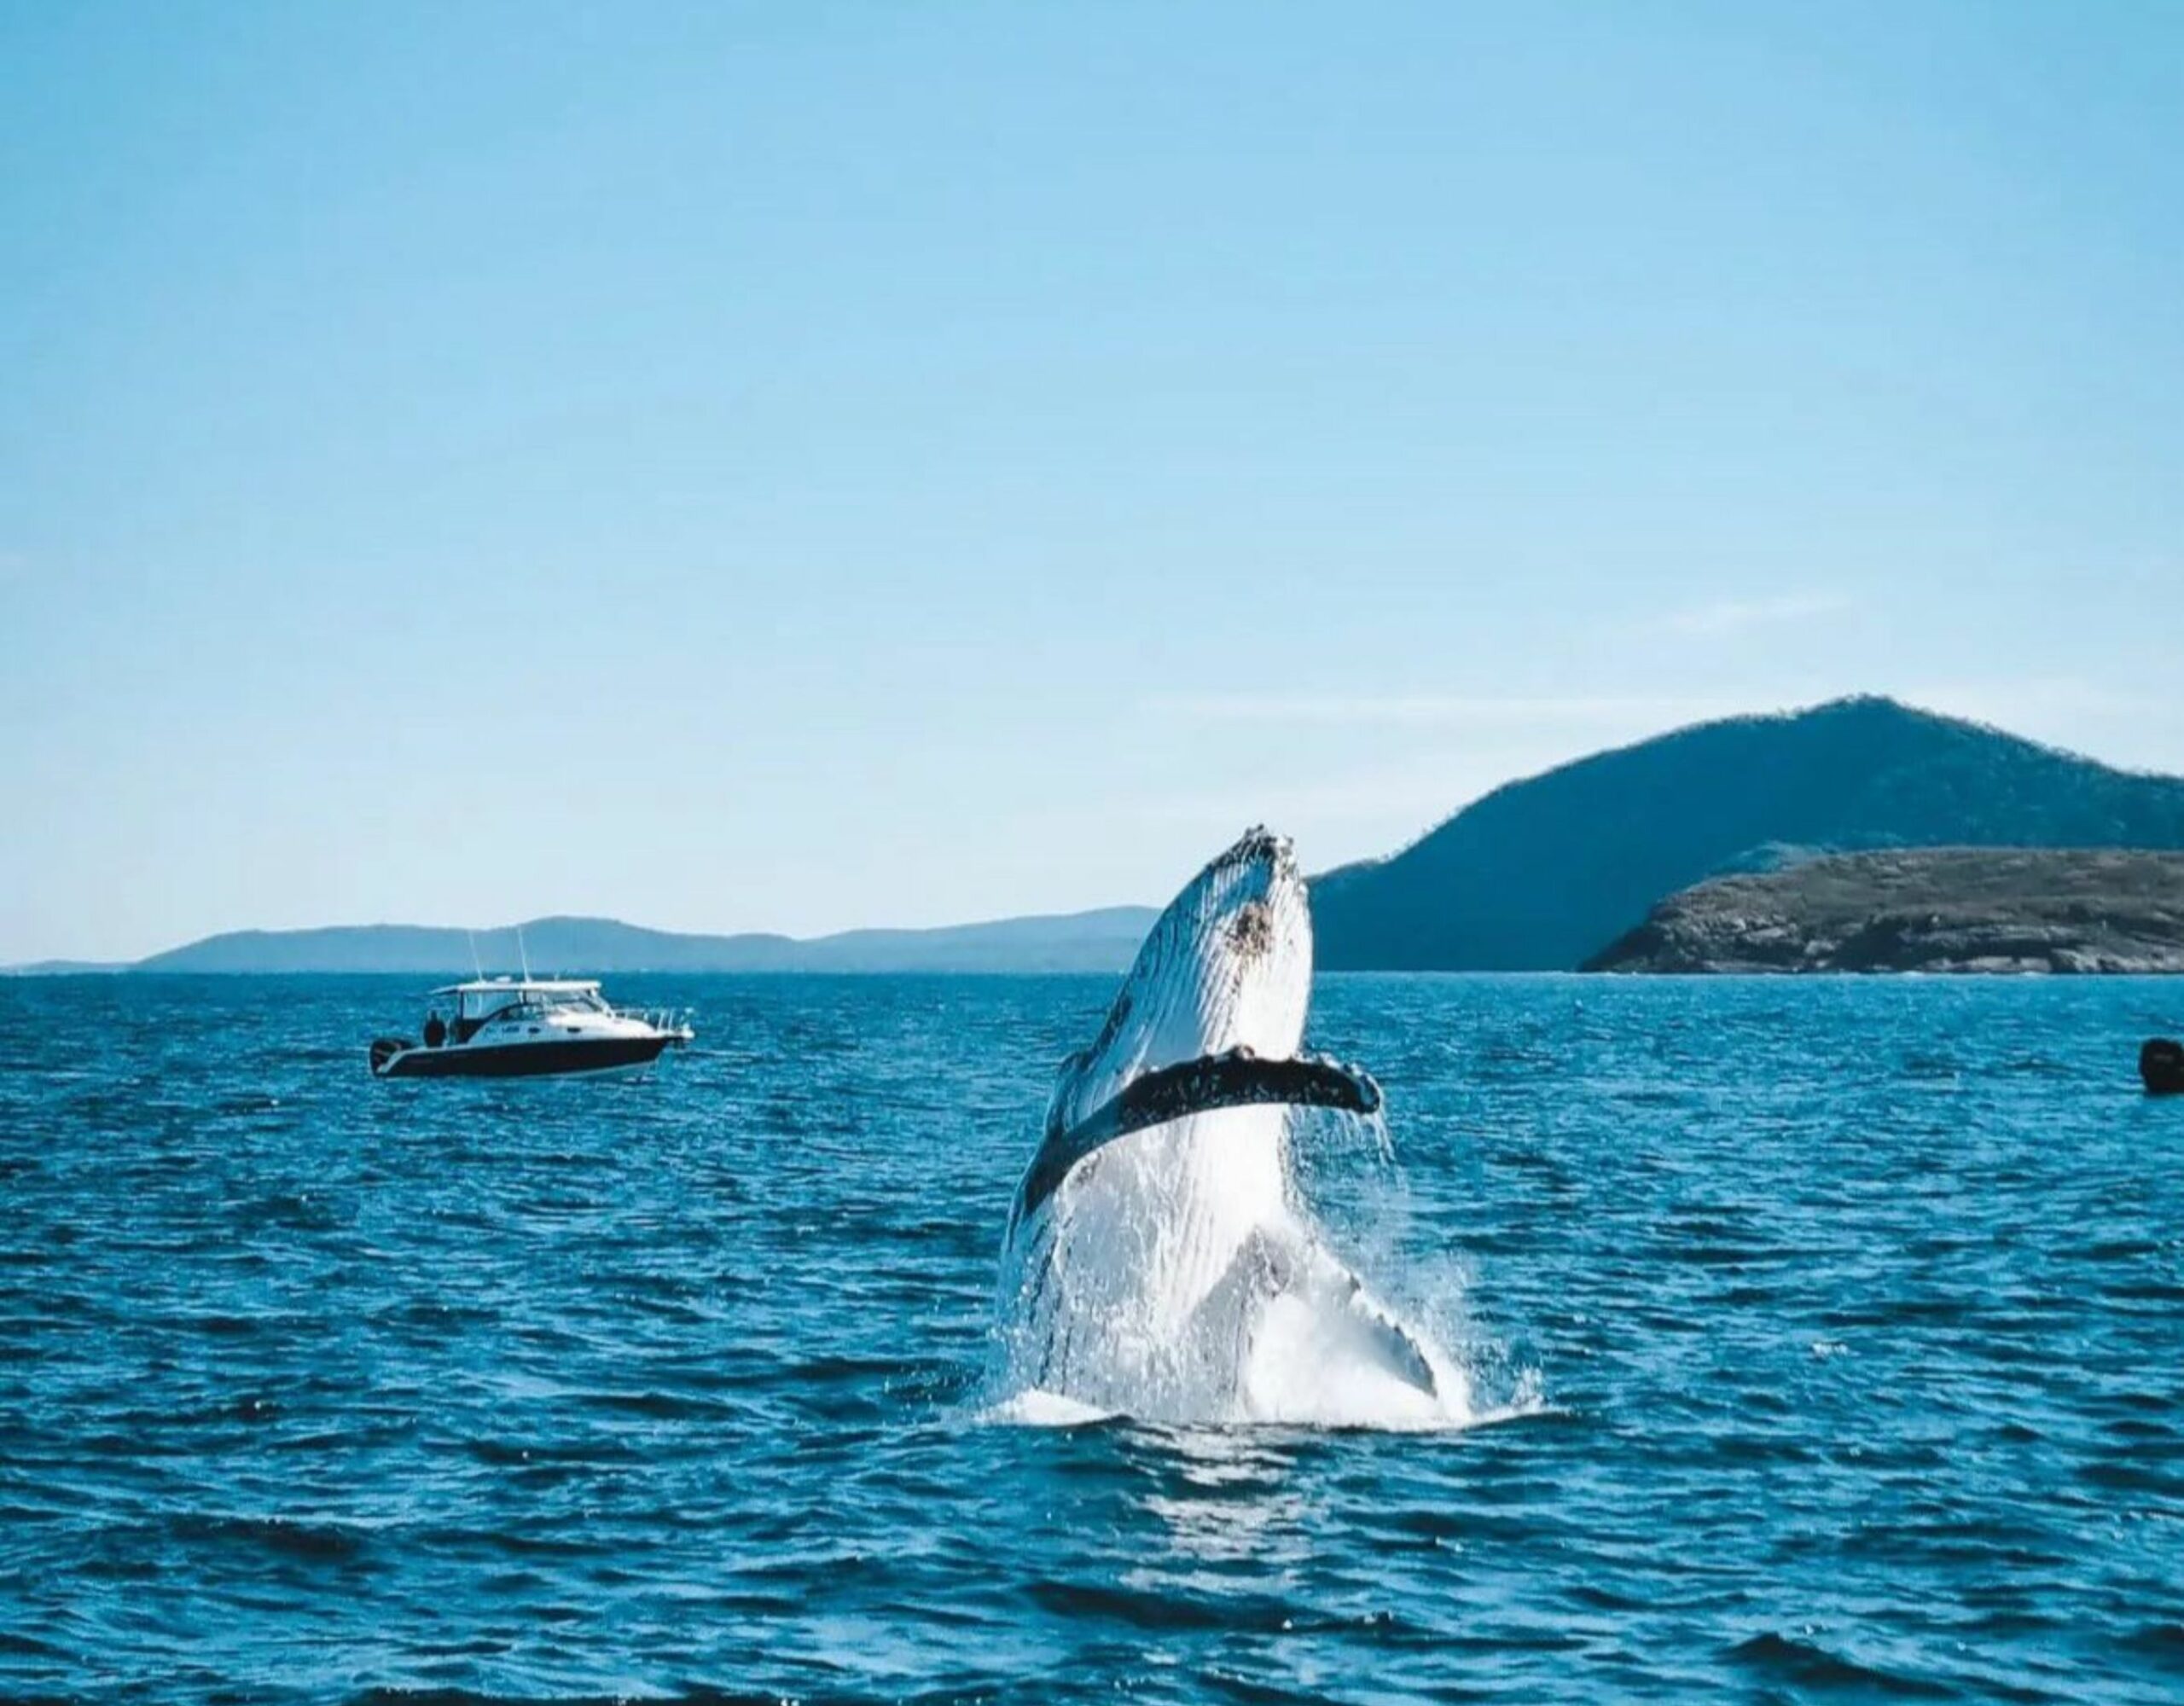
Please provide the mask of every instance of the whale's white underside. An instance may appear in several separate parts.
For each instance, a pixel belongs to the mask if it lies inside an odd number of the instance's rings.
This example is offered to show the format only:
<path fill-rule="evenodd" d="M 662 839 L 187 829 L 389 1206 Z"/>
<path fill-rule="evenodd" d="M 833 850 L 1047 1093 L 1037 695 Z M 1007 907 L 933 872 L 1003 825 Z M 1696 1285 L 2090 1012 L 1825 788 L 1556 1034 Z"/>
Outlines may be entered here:
<path fill-rule="evenodd" d="M 1101 1412 L 1186 1421 L 1257 1420 L 1377 1425 L 1443 1425 L 1468 1419 L 1468 1393 L 1461 1368 L 1373 1294 L 1334 1251 L 1292 1183 L 1288 1108 L 1238 1105 L 1193 1112 L 1098 1146 L 1041 1195 L 1037 1156 L 1019 1189 L 1004 1245 L 1000 1299 L 1011 1382 Z M 1198 874 L 1157 920 L 1096 1039 L 1063 1063 L 1053 1094 L 1043 1153 L 1149 1072 L 1241 1048 L 1264 1060 L 1290 1060 L 1302 1047 L 1312 976 L 1311 927 L 1304 884 L 1287 840 L 1254 830 Z"/>

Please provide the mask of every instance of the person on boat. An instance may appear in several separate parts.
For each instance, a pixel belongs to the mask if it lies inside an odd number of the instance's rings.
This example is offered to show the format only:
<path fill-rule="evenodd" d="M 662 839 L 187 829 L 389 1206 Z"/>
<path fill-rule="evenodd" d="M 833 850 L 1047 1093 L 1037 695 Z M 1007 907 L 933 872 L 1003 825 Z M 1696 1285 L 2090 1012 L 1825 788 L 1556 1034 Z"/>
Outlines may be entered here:
<path fill-rule="evenodd" d="M 437 1048 L 442 1046 L 447 1034 L 447 1026 L 436 1009 L 430 1012 L 423 1027 L 422 1036 L 425 1046 L 429 1048 Z"/>

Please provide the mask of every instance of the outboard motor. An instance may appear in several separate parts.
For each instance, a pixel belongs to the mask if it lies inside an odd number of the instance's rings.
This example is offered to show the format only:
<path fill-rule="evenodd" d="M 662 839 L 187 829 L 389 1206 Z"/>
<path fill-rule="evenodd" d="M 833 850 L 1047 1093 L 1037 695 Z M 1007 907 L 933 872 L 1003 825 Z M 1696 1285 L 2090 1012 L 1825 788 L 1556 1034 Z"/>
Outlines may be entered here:
<path fill-rule="evenodd" d="M 384 1076 L 388 1064 L 398 1055 L 414 1048 L 415 1045 L 411 1040 L 400 1037 L 383 1036 L 375 1040 L 370 1045 L 369 1055 L 370 1069 L 374 1076 Z"/>
<path fill-rule="evenodd" d="M 2184 1043 L 2173 1039 L 2158 1037 L 2147 1040 L 2142 1046 L 2139 1059 L 2140 1075 L 2146 1092 L 2150 1094 L 2184 1094 Z"/>

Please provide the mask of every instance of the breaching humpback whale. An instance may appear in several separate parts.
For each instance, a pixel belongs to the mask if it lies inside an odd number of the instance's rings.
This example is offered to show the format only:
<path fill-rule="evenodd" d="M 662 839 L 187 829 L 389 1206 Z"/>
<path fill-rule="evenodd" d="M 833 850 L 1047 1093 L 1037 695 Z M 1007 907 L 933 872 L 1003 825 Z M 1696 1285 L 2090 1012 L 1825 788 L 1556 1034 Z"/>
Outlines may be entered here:
<path fill-rule="evenodd" d="M 1253 828 L 1188 885 L 1153 926 L 1094 1042 L 1061 1063 L 1039 1144 L 1015 1192 L 1003 1244 L 1000 1302 L 1014 1381 L 1103 1410 L 1173 1420 L 1258 1419 L 1419 1423 L 1460 1419 L 1466 1400 L 1461 1373 L 1383 1304 L 1333 1252 L 1293 1188 L 1289 1166 L 1290 1111 L 1304 1106 L 1377 1113 L 1380 1090 L 1362 1070 L 1301 1053 L 1311 980 L 1311 930 L 1305 890 L 1287 840 Z"/>

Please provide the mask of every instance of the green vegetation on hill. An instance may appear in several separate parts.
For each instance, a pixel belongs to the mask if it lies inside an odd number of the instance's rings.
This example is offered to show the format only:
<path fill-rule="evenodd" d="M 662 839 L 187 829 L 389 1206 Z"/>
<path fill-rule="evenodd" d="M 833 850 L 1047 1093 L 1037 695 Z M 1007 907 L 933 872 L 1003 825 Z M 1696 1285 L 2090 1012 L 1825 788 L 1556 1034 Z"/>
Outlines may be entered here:
<path fill-rule="evenodd" d="M 1723 872 L 1768 868 L 1809 853 L 1934 846 L 2184 848 L 2184 780 L 2129 774 L 1992 728 L 1906 707 L 1885 698 L 1856 698 L 1788 715 L 1738 718 L 1685 728 L 1496 789 L 1391 859 L 1341 868 L 1316 880 L 1313 892 L 1321 966 L 1333 969 L 1572 969 L 1641 921 L 1660 899 Z"/>

